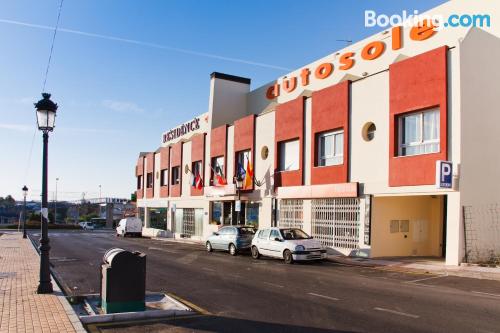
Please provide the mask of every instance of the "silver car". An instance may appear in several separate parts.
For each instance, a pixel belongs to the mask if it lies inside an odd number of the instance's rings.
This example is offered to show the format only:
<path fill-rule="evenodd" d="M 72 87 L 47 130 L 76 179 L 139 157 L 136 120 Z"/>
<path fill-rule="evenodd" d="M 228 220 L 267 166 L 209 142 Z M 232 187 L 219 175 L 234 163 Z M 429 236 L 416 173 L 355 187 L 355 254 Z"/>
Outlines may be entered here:
<path fill-rule="evenodd" d="M 230 254 L 234 256 L 240 251 L 249 249 L 251 245 L 252 240 L 255 233 L 255 229 L 250 226 L 226 226 L 221 228 L 218 232 L 214 232 L 211 236 L 209 236 L 206 242 L 206 251 L 211 252 L 214 250 L 222 250 L 229 251 Z"/>

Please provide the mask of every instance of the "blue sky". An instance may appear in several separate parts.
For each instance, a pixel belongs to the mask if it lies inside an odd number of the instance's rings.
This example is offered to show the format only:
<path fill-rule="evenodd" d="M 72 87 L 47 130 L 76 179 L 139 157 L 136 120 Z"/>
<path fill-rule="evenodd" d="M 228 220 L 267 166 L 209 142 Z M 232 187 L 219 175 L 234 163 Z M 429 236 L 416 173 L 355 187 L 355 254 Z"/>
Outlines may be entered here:
<path fill-rule="evenodd" d="M 58 199 L 80 199 L 85 192 L 85 198 L 98 197 L 101 184 L 103 196 L 128 197 L 135 189 L 134 167 L 139 151 L 154 151 L 160 144 L 161 134 L 181 122 L 208 110 L 209 73 L 216 71 L 252 78 L 252 90 L 293 69 L 300 67 L 345 46 L 339 39 L 361 40 L 381 29 L 364 27 L 364 11 L 368 9 L 385 14 L 400 13 L 403 9 L 424 11 L 444 2 L 440 0 L 406 1 L 369 1 L 299 0 L 215 1 L 64 0 L 60 24 L 62 30 L 58 33 L 46 89 L 60 106 L 55 131 L 50 137 L 49 154 L 49 192 L 55 190 L 55 178 L 59 176 Z M 54 27 L 60 0 L 1 0 L 0 25 L 0 144 L 0 197 L 9 194 L 21 200 L 21 188 L 25 184 L 31 189 L 29 199 L 39 199 L 41 186 L 41 134 L 35 131 L 36 122 L 33 102 L 39 100 L 53 32 L 43 27 Z M 111 37 L 143 42 L 139 43 L 115 40 Z"/>

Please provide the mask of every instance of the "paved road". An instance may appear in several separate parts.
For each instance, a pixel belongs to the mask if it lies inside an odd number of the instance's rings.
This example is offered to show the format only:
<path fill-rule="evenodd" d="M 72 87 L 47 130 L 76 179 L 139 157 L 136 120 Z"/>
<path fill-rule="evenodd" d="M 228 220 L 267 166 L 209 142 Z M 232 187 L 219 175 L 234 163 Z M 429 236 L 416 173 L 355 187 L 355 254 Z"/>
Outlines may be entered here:
<path fill-rule="evenodd" d="M 202 246 L 136 238 L 116 238 L 114 234 L 98 232 L 51 231 L 51 262 L 64 283 L 66 291 L 72 294 L 98 293 L 99 283 L 99 268 L 103 253 L 113 246 L 147 253 L 147 291 L 170 292 L 209 311 L 212 315 L 195 318 L 137 325 L 105 327 L 101 331 L 128 332 L 189 332 L 195 329 L 207 332 L 430 332 L 500 332 L 500 282 L 465 278 L 395 272 L 371 268 L 346 266 L 328 262 L 321 263 L 286 265 L 281 261 L 272 259 L 254 260 L 248 255 L 233 257 L 224 253 L 206 253 Z"/>

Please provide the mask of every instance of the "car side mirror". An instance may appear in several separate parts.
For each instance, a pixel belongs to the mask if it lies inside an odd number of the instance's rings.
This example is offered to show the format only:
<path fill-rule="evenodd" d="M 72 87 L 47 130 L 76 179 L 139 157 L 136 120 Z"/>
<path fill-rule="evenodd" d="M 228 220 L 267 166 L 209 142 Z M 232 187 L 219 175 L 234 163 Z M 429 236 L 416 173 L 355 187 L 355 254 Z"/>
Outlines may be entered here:
<path fill-rule="evenodd" d="M 219 234 L 220 233 L 214 232 L 213 231 L 213 235 L 218 236 Z"/>
<path fill-rule="evenodd" d="M 277 237 L 273 239 L 276 241 L 279 241 L 280 243 L 281 239 Z"/>

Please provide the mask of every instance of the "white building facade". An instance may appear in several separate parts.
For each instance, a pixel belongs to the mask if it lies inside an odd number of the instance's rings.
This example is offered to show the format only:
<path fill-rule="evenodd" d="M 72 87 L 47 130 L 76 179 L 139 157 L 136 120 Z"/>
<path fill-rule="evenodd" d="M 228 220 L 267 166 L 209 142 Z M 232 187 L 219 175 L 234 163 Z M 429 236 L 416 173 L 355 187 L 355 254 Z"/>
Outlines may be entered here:
<path fill-rule="evenodd" d="M 467 255 L 465 221 L 468 207 L 500 203 L 500 156 L 498 152 L 500 122 L 498 83 L 500 79 L 500 23 L 496 18 L 500 12 L 493 2 L 469 2 L 455 1 L 440 6 L 427 13 L 447 16 L 457 12 L 489 13 L 491 20 L 490 27 L 446 28 L 437 30 L 425 24 L 411 27 L 393 27 L 287 74 L 264 86 L 251 90 L 250 79 L 215 72 L 211 74 L 208 112 L 163 133 L 161 146 L 154 151 L 140 154 L 136 165 L 138 214 L 144 221 L 144 235 L 195 239 L 201 241 L 224 225 L 247 224 L 259 227 L 296 225 L 341 254 L 368 257 L 423 256 L 443 257 L 448 265 L 458 265 Z M 253 174 L 243 188 L 238 190 L 234 178 L 243 173 Z M 495 230 L 490 235 L 486 226 L 481 237 L 495 249 Z"/>

